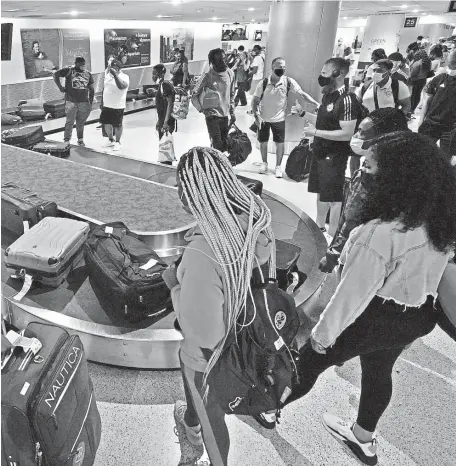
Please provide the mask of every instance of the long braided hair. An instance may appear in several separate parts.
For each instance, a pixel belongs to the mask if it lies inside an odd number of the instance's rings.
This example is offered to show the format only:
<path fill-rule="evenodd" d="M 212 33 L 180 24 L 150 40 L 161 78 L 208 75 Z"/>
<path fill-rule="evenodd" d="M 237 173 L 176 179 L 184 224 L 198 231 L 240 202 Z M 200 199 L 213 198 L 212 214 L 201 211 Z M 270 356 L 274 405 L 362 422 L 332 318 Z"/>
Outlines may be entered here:
<path fill-rule="evenodd" d="M 210 246 L 223 273 L 224 293 L 226 306 L 225 325 L 225 336 L 215 349 L 209 361 L 204 374 L 204 385 L 209 373 L 219 359 L 227 338 L 233 330 L 236 331 L 236 325 L 241 315 L 245 311 L 248 293 L 251 295 L 250 281 L 255 259 L 255 249 L 258 237 L 262 232 L 275 247 L 274 235 L 271 226 L 271 212 L 262 199 L 256 195 L 241 182 L 237 178 L 227 158 L 217 150 L 204 147 L 195 147 L 182 156 L 178 165 L 177 172 L 185 198 L 206 240 Z M 237 216 L 245 212 L 249 217 L 247 232 L 242 226 Z M 275 274 L 275 250 L 273 250 L 270 263 L 270 271 Z"/>

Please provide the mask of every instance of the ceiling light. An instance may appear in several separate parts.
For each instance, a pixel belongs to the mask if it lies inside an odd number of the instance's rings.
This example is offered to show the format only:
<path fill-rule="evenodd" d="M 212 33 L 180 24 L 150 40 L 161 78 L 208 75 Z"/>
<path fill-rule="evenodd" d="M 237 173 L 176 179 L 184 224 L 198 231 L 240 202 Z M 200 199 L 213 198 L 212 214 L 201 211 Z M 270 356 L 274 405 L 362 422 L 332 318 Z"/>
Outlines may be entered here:
<path fill-rule="evenodd" d="M 349 18 L 345 16 L 345 17 L 342 18 L 345 20 L 347 20 Z"/>
<path fill-rule="evenodd" d="M 256 19 L 251 19 L 251 22 L 254 22 L 255 20 Z"/>
<path fill-rule="evenodd" d="M 78 12 L 74 10 L 72 10 L 71 12 L 70 10 L 70 15 L 73 16 L 73 17 L 78 15 Z"/>
<path fill-rule="evenodd" d="M 5 10 L 2 11 L 6 12 L 17 12 L 21 10 L 19 9 L 9 9 Z"/>
<path fill-rule="evenodd" d="M 217 21 L 219 19 L 217 17 L 213 17 L 211 18 L 213 21 Z"/>
<path fill-rule="evenodd" d="M 416 13 L 420 10 L 417 9 L 414 9 L 413 12 Z"/>
<path fill-rule="evenodd" d="M 405 4 L 402 4 L 401 7 L 403 9 L 407 8 L 409 6 Z"/>
<path fill-rule="evenodd" d="M 249 9 L 248 7 L 248 11 L 255 11 L 255 8 L 254 7 L 250 7 Z"/>

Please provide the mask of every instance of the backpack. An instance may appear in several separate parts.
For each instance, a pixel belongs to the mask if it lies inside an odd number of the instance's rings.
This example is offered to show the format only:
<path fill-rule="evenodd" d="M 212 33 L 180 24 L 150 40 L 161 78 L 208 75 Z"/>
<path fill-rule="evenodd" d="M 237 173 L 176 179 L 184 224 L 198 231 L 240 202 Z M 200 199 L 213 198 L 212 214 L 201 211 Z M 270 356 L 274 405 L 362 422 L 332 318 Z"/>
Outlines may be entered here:
<path fill-rule="evenodd" d="M 252 145 L 250 140 L 247 134 L 243 132 L 235 125 L 233 125 L 230 130 L 228 134 L 226 139 L 227 143 L 227 149 L 229 153 L 228 159 L 232 166 L 235 166 L 244 162 L 252 151 Z"/>
<path fill-rule="evenodd" d="M 236 325 L 236 331 L 232 331 L 226 342 L 220 357 L 208 376 L 207 383 L 209 391 L 213 390 L 213 395 L 217 403 L 226 414 L 253 415 L 275 410 L 278 416 L 283 405 L 290 394 L 292 385 L 296 375 L 295 363 L 289 346 L 293 343 L 300 325 L 294 299 L 278 287 L 277 281 L 269 279 L 266 283 L 252 285 L 252 295 L 248 294 L 245 313 L 241 315 Z"/>
<path fill-rule="evenodd" d="M 205 87 L 202 92 L 199 98 L 203 110 L 207 110 L 219 108 L 220 104 L 220 94 L 214 89 L 210 87 Z M 226 69 L 230 77 L 230 87 L 234 77 L 234 72 L 229 68 Z M 209 74 L 207 72 L 205 76 Z"/>
<path fill-rule="evenodd" d="M 305 179 L 305 177 L 309 174 L 310 170 L 310 154 L 309 139 L 305 138 L 300 141 L 300 142 L 291 152 L 288 158 L 286 165 L 285 172 L 288 177 L 295 181 L 299 182 Z"/>
<path fill-rule="evenodd" d="M 392 78 L 391 79 L 392 83 L 391 85 L 395 106 L 397 109 L 399 105 L 399 80 Z M 361 92 L 361 97 L 362 99 L 364 95 L 371 86 L 373 83 L 372 79 L 363 85 Z M 374 99 L 375 109 L 379 109 L 380 107 L 379 106 L 377 92 L 377 86 L 374 86 Z"/>

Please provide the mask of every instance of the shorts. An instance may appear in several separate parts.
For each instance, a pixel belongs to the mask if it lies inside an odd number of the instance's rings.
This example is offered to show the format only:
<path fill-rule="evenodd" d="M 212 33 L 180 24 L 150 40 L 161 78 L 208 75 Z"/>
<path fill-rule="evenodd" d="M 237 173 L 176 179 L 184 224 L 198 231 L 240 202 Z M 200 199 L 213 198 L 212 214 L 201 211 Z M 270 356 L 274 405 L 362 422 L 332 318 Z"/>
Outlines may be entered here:
<path fill-rule="evenodd" d="M 122 126 L 123 122 L 123 117 L 125 109 L 115 109 L 107 107 L 103 107 L 99 119 L 100 123 L 110 125 L 114 127 L 118 127 Z"/>
<path fill-rule="evenodd" d="M 271 129 L 273 136 L 273 141 L 276 143 L 285 143 L 285 121 L 281 122 L 273 123 L 263 122 L 262 126 L 258 131 L 258 140 L 260 143 L 269 142 L 269 134 Z"/>
<path fill-rule="evenodd" d="M 344 189 L 345 173 L 348 159 L 348 155 L 328 154 L 323 158 L 317 158 L 315 154 L 312 154 L 308 186 L 308 192 L 320 194 L 320 202 L 342 202 Z"/>

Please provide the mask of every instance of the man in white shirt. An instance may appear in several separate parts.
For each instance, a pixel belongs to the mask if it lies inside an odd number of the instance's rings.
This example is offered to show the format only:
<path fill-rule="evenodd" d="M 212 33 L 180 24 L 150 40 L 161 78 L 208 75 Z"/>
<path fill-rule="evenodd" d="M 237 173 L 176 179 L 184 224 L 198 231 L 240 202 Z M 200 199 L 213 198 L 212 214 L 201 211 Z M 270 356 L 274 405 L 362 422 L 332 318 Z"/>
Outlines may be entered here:
<path fill-rule="evenodd" d="M 284 153 L 285 131 L 285 119 L 289 92 L 293 91 L 302 103 L 311 103 L 318 107 L 318 102 L 302 90 L 298 83 L 293 79 L 284 75 L 286 68 L 286 63 L 283 58 L 279 57 L 273 60 L 272 65 L 273 72 L 271 76 L 260 81 L 255 89 L 252 104 L 252 109 L 258 129 L 258 138 L 263 162 L 259 169 L 259 174 L 266 174 L 268 171 L 268 165 L 267 161 L 269 136 L 271 130 L 273 135 L 273 140 L 276 144 L 276 162 L 275 175 L 278 179 L 282 177 L 281 163 Z"/>
<path fill-rule="evenodd" d="M 255 45 L 253 48 L 254 57 L 250 67 L 250 74 L 252 77 L 252 82 L 250 91 L 252 95 L 254 94 L 256 89 L 259 82 L 263 80 L 264 76 L 265 58 L 261 55 L 262 50 L 260 45 Z"/>
<path fill-rule="evenodd" d="M 100 123 L 104 125 L 105 132 L 109 140 L 102 146 L 105 148 L 111 148 L 115 151 L 120 150 L 120 140 L 123 130 L 123 117 L 126 105 L 126 97 L 129 85 L 129 76 L 121 71 L 122 65 L 120 61 L 113 59 L 108 62 L 108 66 L 105 72 L 103 93 L 101 107 Z"/>
<path fill-rule="evenodd" d="M 410 92 L 408 87 L 404 82 L 391 78 L 391 72 L 393 68 L 393 62 L 387 59 L 383 59 L 376 62 L 373 69 L 372 81 L 365 83 L 358 91 L 358 97 L 363 104 L 370 112 L 376 109 L 381 108 L 393 107 L 400 108 L 406 115 L 410 112 L 411 104 Z"/>

